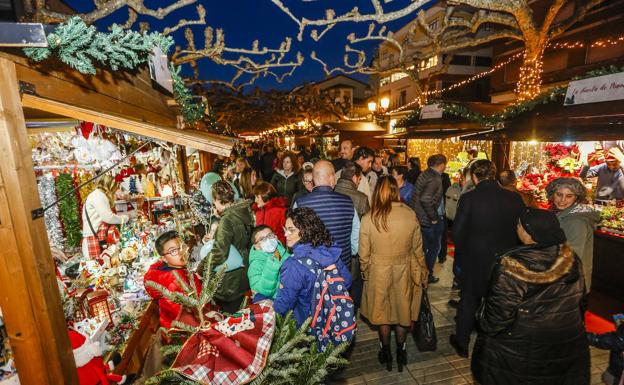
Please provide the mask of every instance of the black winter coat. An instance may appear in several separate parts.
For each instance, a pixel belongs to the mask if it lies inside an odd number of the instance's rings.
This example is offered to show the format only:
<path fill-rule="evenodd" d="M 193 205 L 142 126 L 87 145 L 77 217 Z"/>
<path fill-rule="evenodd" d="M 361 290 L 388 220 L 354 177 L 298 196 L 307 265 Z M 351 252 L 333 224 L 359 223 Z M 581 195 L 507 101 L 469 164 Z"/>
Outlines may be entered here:
<path fill-rule="evenodd" d="M 589 361 L 589 348 L 584 329 L 583 318 L 585 298 L 585 288 L 581 261 L 567 243 L 544 248 L 531 245 L 516 248 L 506 253 L 494 267 L 487 295 L 478 314 L 478 318 L 481 329 L 477 338 L 472 358 L 472 369 L 475 379 L 482 385 L 588 385 L 590 380 Z"/>
<path fill-rule="evenodd" d="M 441 174 L 430 168 L 420 174 L 415 184 L 411 200 L 409 205 L 416 213 L 418 219 L 422 227 L 429 227 L 433 224 L 430 222 L 439 220 L 439 216 L 437 213 L 438 208 L 442 200 L 443 194 L 443 187 Z"/>
<path fill-rule="evenodd" d="M 607 349 L 611 350 L 610 355 L 609 364 L 607 371 L 616 379 L 615 384 L 618 384 L 618 380 L 624 375 L 624 356 L 623 358 L 624 350 L 624 324 L 621 324 L 615 332 L 600 334 L 588 334 L 589 343 L 593 346 L 602 349 Z"/>
<path fill-rule="evenodd" d="M 498 255 L 518 245 L 516 230 L 519 217 L 525 207 L 521 198 L 518 194 L 502 189 L 496 181 L 486 180 L 481 182 L 471 191 L 461 195 L 453 225 L 453 238 L 456 248 L 456 254 L 462 255 L 459 260 L 461 272 L 460 279 L 460 289 L 469 291 L 478 297 L 485 296 L 491 270 Z"/>

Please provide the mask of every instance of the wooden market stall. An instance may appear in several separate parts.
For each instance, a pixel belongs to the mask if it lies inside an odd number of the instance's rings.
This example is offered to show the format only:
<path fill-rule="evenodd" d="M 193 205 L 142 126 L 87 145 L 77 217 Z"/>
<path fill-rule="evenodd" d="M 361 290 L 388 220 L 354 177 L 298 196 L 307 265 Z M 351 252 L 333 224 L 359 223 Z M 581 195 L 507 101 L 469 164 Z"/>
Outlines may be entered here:
<path fill-rule="evenodd" d="M 520 147 L 527 148 L 531 156 L 529 163 L 544 163 L 544 159 L 539 158 L 541 154 L 540 147 L 547 143 L 560 144 L 567 146 L 580 142 L 610 143 L 614 144 L 624 140 L 624 100 L 611 101 L 564 106 L 564 98 L 561 97 L 551 103 L 538 105 L 531 111 L 523 113 L 513 120 L 505 123 L 503 128 L 489 130 L 470 137 L 471 139 L 490 140 L 504 144 L 507 149 L 503 161 L 496 165 L 500 167 L 518 167 L 524 163 L 517 153 Z M 594 235 L 594 253 L 591 291 L 595 293 L 590 301 L 590 308 L 594 307 L 594 311 L 605 319 L 610 320 L 612 315 L 620 311 L 624 305 L 623 232 L 619 229 L 601 228 Z M 597 304 L 596 297 L 600 299 Z"/>
<path fill-rule="evenodd" d="M 152 85 L 146 65 L 135 72 L 115 72 L 99 70 L 96 76 L 83 75 L 65 66 L 50 64 L 34 65 L 21 56 L 0 51 L 0 161 L 0 242 L 3 246 L 0 256 L 0 306 L 4 311 L 4 319 L 21 384 L 78 384 L 74 361 L 68 338 L 56 280 L 55 270 L 43 220 L 40 216 L 41 205 L 34 173 L 26 122 L 29 117 L 59 117 L 90 121 L 146 137 L 191 147 L 221 155 L 228 155 L 233 145 L 232 139 L 194 130 L 179 130 L 177 113 L 168 106 L 169 98 Z M 126 366 L 138 360 L 127 358 Z M 138 342 L 134 346 L 145 346 Z"/>
<path fill-rule="evenodd" d="M 377 148 L 381 147 L 381 140 L 374 138 L 388 130 L 372 122 L 329 122 L 327 123 L 323 123 L 323 128 L 336 133 L 339 137 L 339 141 L 347 140 L 351 140 L 359 146 L 367 146 L 373 148 Z"/>

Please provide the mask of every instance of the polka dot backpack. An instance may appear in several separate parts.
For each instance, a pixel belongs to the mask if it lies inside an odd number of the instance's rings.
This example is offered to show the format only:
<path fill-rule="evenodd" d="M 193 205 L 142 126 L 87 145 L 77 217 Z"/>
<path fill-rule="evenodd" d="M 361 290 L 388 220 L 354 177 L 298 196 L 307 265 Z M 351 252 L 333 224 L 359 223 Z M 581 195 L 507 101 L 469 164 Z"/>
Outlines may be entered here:
<path fill-rule="evenodd" d="M 315 261 L 310 258 L 297 259 L 303 265 L 316 277 L 313 289 L 313 297 L 311 312 L 313 318 L 310 325 L 309 333 L 316 337 L 317 344 L 320 351 L 324 351 L 329 344 L 337 345 L 351 342 L 356 330 L 356 316 L 354 303 L 344 283 L 344 278 L 340 276 L 336 265 L 331 265 L 324 269 Z"/>

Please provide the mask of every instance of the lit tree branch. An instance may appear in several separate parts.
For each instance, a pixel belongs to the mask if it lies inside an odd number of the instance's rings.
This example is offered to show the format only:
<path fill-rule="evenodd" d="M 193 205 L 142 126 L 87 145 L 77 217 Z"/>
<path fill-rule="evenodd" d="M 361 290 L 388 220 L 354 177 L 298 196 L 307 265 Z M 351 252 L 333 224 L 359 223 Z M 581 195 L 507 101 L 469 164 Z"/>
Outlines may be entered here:
<path fill-rule="evenodd" d="M 172 33 L 178 30 L 183 27 L 186 27 L 190 25 L 206 25 L 206 13 L 205 9 L 203 5 L 199 4 L 196 9 L 197 9 L 198 19 L 196 20 L 192 20 L 180 19 L 176 25 L 172 27 L 166 27 L 162 32 L 163 35 L 167 35 Z"/>
<path fill-rule="evenodd" d="M 340 16 L 336 16 L 335 10 L 331 9 L 326 10 L 324 19 L 311 20 L 304 17 L 300 19 L 280 0 L 270 0 L 276 5 L 298 25 L 299 31 L 297 38 L 300 42 L 303 38 L 303 32 L 307 26 L 311 26 L 324 27 L 326 30 L 320 33 L 316 32 L 311 36 L 315 35 L 319 38 L 327 32 L 327 28 L 336 24 L 346 22 L 374 22 L 382 24 L 399 19 L 410 14 L 429 2 L 431 0 L 415 0 L 408 6 L 399 10 L 386 13 L 378 0 L 370 0 L 376 13 L 368 14 L 360 14 L 358 6 Z"/>
<path fill-rule="evenodd" d="M 96 9 L 88 13 L 73 15 L 59 13 L 48 10 L 44 0 L 38 0 L 36 4 L 37 8 L 36 15 L 46 21 L 65 21 L 74 16 L 80 16 L 86 23 L 91 24 L 113 13 L 126 6 L 138 14 L 152 17 L 161 20 L 174 11 L 194 3 L 198 0 L 178 0 L 164 8 L 153 9 L 145 7 L 144 0 L 101 0 L 95 2 Z"/>

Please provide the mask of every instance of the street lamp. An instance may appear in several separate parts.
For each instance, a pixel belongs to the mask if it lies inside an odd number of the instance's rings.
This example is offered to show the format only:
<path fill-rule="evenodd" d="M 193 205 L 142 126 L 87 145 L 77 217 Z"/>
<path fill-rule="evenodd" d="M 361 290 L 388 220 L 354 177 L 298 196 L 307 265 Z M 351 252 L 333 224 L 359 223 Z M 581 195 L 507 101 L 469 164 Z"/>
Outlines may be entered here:
<path fill-rule="evenodd" d="M 368 108 L 371 113 L 374 113 L 377 109 L 377 103 L 373 101 L 368 103 Z"/>
<path fill-rule="evenodd" d="M 380 100 L 380 104 L 383 110 L 389 109 L 388 108 L 390 103 L 390 99 L 388 97 L 384 97 Z"/>

